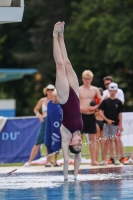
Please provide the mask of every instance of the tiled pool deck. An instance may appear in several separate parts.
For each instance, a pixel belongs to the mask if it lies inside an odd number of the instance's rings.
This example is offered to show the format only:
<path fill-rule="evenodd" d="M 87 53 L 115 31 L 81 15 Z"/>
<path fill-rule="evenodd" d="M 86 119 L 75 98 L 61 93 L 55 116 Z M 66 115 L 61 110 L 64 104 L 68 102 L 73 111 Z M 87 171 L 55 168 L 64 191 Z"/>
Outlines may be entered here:
<path fill-rule="evenodd" d="M 46 167 L 43 165 L 37 165 L 28 167 L 20 166 L 8 166 L 0 167 L 0 172 L 1 174 L 10 172 L 11 171 L 17 169 L 14 173 L 33 173 L 44 172 L 57 171 L 61 171 L 63 170 L 63 166 L 57 167 Z M 119 164 L 121 165 L 117 165 L 111 164 L 102 166 L 98 165 L 100 166 L 92 166 L 89 164 L 81 164 L 80 167 L 80 169 L 90 169 L 105 168 L 123 167 L 127 167 L 127 165 Z M 74 166 L 73 165 L 69 165 L 69 170 L 73 170 Z M 130 167 L 131 167 L 131 165 L 129 165 Z M 133 166 L 132 164 L 132 168 Z"/>

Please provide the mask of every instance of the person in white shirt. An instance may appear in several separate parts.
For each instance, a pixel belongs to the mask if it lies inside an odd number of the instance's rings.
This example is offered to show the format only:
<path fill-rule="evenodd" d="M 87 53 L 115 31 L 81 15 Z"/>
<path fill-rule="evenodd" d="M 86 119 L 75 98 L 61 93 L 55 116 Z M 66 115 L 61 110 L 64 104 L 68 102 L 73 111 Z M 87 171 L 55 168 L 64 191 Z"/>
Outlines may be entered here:
<path fill-rule="evenodd" d="M 113 77 L 111 76 L 107 76 L 103 78 L 105 88 L 107 88 L 103 91 L 103 95 L 102 98 L 105 99 L 110 97 L 110 96 L 109 92 L 108 87 L 110 83 L 114 82 L 113 79 Z M 119 134 L 118 138 L 119 136 L 120 146 L 120 151 L 121 159 L 120 159 L 123 164 L 127 159 L 124 154 L 124 148 L 122 140 L 120 134 Z M 122 104 L 124 105 L 125 100 L 123 91 L 119 88 L 118 89 L 115 97 L 120 100 L 121 100 Z M 113 148 L 109 147 L 110 157 L 108 164 L 109 162 L 110 164 L 114 162 L 114 158 L 112 157 L 114 157 L 114 153 L 111 149 Z"/>
<path fill-rule="evenodd" d="M 104 99 L 110 97 L 110 93 L 109 92 L 108 87 L 111 82 L 113 82 L 113 78 L 111 76 L 107 76 L 103 78 L 105 88 L 107 89 L 103 91 L 103 95 L 102 98 Z M 123 105 L 125 101 L 125 100 L 123 91 L 119 88 L 118 89 L 115 97 L 119 99 L 119 101 L 120 99 Z"/>

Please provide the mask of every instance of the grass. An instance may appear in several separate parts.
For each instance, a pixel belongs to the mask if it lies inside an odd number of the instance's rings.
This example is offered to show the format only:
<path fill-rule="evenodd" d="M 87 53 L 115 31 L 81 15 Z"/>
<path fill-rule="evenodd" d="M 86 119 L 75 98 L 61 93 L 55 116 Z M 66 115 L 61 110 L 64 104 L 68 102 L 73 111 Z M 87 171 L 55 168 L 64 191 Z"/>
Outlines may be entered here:
<path fill-rule="evenodd" d="M 0 163 L 0 167 L 4 167 L 15 166 L 23 166 L 23 163 L 2 163 L 1 165 Z"/>

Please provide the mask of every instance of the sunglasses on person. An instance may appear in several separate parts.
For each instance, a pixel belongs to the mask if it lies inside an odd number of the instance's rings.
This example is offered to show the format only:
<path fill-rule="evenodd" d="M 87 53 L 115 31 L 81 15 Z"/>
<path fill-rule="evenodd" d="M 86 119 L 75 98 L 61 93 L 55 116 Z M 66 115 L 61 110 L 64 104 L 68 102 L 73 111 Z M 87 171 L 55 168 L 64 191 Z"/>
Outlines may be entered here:
<path fill-rule="evenodd" d="M 54 91 L 54 89 L 47 89 L 47 91 Z"/>
<path fill-rule="evenodd" d="M 105 84 L 103 85 L 106 86 L 107 86 L 111 83 L 107 83 Z"/>

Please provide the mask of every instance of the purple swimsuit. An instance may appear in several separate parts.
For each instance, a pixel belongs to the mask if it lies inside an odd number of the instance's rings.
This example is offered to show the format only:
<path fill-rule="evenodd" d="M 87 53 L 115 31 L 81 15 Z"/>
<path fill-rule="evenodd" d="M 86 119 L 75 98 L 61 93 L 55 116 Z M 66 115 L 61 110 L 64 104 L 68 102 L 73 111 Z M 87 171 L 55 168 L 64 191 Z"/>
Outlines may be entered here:
<path fill-rule="evenodd" d="M 74 90 L 70 87 L 68 100 L 65 104 L 61 104 L 61 105 L 63 112 L 63 119 L 62 123 L 71 133 L 75 133 L 74 132 L 79 130 L 81 133 L 83 125 L 80 109 L 79 100 L 79 99 L 76 94 Z"/>

